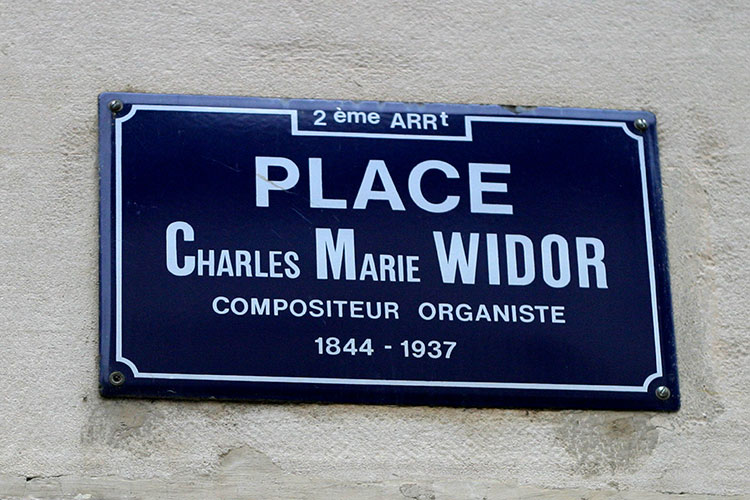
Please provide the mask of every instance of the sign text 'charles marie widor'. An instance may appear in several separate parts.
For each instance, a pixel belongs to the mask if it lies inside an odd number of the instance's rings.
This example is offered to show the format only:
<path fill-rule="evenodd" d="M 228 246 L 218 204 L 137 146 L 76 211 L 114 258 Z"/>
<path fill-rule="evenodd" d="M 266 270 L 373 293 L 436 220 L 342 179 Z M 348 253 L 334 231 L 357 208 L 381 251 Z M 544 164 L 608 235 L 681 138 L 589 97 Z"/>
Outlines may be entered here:
<path fill-rule="evenodd" d="M 423 104 L 106 93 L 100 96 L 101 239 L 101 391 L 106 396 L 209 398 L 487 406 L 678 409 L 679 401 L 654 116 L 647 112 L 441 104 Z"/>

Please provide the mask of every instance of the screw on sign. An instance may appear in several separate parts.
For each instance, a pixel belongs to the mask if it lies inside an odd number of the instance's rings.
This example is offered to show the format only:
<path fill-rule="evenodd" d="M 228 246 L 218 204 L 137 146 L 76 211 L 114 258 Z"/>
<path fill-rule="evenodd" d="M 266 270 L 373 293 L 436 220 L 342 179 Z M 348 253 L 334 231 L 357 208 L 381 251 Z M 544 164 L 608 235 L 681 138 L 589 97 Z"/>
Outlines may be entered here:
<path fill-rule="evenodd" d="M 656 397 L 661 400 L 666 400 L 670 398 L 671 396 L 671 392 L 669 388 L 665 386 L 658 386 L 655 392 Z"/>
<path fill-rule="evenodd" d="M 122 110 L 123 108 L 123 102 L 120 100 L 115 99 L 109 102 L 108 106 L 110 110 L 114 113 L 116 113 Z"/>
<path fill-rule="evenodd" d="M 110 384 L 114 386 L 119 386 L 123 385 L 125 381 L 125 377 L 123 373 L 118 371 L 117 371 L 110 373 L 109 380 Z"/>

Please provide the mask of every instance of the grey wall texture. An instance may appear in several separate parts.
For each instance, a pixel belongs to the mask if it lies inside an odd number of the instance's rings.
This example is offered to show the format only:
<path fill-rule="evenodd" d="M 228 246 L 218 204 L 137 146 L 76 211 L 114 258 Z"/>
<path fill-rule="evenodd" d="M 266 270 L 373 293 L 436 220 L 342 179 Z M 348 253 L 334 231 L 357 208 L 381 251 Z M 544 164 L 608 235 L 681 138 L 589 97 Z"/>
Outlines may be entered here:
<path fill-rule="evenodd" d="M 750 4 L 739 1 L 584 2 L 562 1 L 491 2 L 455 0 L 440 2 L 206 2 L 197 0 L 132 2 L 0 2 L 0 497 L 85 499 L 154 498 L 623 498 L 750 497 L 750 314 L 750 195 Z M 97 389 L 98 313 L 98 189 L 96 96 L 103 91 L 117 91 L 560 106 L 649 110 L 657 114 L 683 406 L 677 414 L 295 404 L 254 404 L 100 399 Z"/>

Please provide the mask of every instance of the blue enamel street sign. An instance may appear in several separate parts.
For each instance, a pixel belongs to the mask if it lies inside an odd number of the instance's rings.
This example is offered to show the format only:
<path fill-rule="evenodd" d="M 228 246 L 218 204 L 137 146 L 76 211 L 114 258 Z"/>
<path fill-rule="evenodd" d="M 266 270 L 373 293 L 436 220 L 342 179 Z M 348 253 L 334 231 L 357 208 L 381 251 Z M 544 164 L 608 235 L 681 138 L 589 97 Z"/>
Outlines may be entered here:
<path fill-rule="evenodd" d="M 677 410 L 679 399 L 654 116 L 647 112 L 544 108 L 518 110 L 496 106 L 271 99 L 108 93 L 100 95 L 101 243 L 101 392 L 106 396 L 209 398 L 489 406 L 612 408 Z"/>

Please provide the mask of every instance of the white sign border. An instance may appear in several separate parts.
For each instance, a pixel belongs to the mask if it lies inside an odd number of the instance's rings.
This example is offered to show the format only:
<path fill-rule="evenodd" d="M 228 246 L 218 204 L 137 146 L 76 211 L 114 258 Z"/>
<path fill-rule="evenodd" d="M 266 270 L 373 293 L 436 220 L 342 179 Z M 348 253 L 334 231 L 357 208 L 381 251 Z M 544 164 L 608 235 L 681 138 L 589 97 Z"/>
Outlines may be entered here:
<path fill-rule="evenodd" d="M 219 381 L 270 383 L 330 384 L 345 385 L 475 388 L 486 389 L 515 389 L 620 392 L 647 392 L 650 383 L 663 375 L 661 355 L 659 326 L 649 204 L 643 138 L 631 132 L 625 122 L 616 121 L 488 116 L 465 116 L 465 134 L 458 136 L 390 134 L 388 133 L 340 132 L 299 130 L 297 109 L 287 109 L 134 104 L 126 115 L 115 118 L 115 245 L 116 249 L 115 290 L 116 295 L 115 342 L 115 360 L 128 366 L 136 378 L 179 380 Z M 361 138 L 413 140 L 459 141 L 473 141 L 472 126 L 474 122 L 516 123 L 614 127 L 620 128 L 631 138 L 637 141 L 638 145 L 648 261 L 655 349 L 656 371 L 647 377 L 641 386 L 487 382 L 410 380 L 384 379 L 256 376 L 141 372 L 133 362 L 122 354 L 122 189 L 121 185 L 122 163 L 121 159 L 122 137 L 122 124 L 132 118 L 140 110 L 155 111 L 282 115 L 290 116 L 292 136 L 356 137 Z"/>

